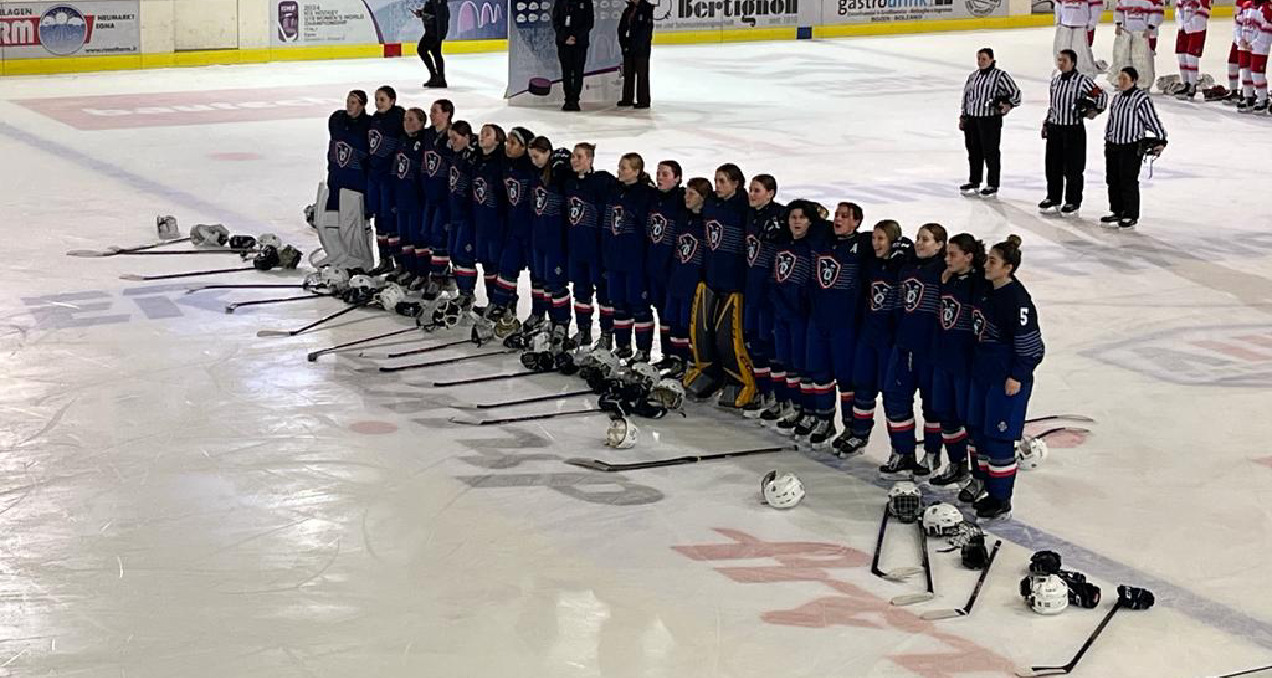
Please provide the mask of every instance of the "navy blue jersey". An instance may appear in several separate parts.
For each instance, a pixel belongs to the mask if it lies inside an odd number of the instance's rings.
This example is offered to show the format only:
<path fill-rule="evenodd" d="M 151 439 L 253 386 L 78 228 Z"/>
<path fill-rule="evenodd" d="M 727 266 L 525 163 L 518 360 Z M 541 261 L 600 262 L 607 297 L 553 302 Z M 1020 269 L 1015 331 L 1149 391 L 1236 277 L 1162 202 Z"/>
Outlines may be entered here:
<path fill-rule="evenodd" d="M 773 250 L 771 272 L 772 283 L 769 290 L 774 312 L 777 317 L 807 319 L 811 306 L 810 289 L 813 284 L 813 249 L 809 234 L 799 239 L 789 238 L 783 243 L 774 243 Z"/>
<path fill-rule="evenodd" d="M 542 171 L 536 171 L 531 182 L 533 197 L 534 222 L 532 239 L 533 249 L 559 261 L 565 258 L 567 244 L 566 223 L 563 211 L 564 198 L 563 193 L 564 178 L 569 170 L 568 164 L 562 163 L 553 166 L 550 180 L 545 182 Z"/>
<path fill-rule="evenodd" d="M 424 139 L 420 134 L 403 136 L 395 146 L 399 149 L 395 154 L 393 166 L 390 171 L 390 178 L 392 183 L 395 207 L 400 212 L 419 212 L 423 207 L 422 194 L 421 169 L 424 153 Z"/>
<path fill-rule="evenodd" d="M 887 347 L 892 345 L 895 339 L 896 321 L 896 313 L 900 299 L 898 274 L 904 260 L 900 257 L 881 259 L 872 255 L 864 269 L 865 295 L 865 304 L 861 322 L 860 340 L 876 347 Z"/>
<path fill-rule="evenodd" d="M 470 148 L 453 155 L 449 164 L 449 190 L 448 195 L 449 221 L 453 229 L 465 224 L 471 226 L 473 205 L 472 192 L 472 179 L 475 167 L 474 156 L 474 149 Z"/>
<path fill-rule="evenodd" d="M 984 280 L 982 272 L 972 269 L 966 273 L 953 276 L 941 285 L 941 290 L 936 364 L 948 372 L 962 376 L 970 373 L 976 341 L 972 326 L 973 306 L 977 298 L 978 289 L 989 284 Z"/>
<path fill-rule="evenodd" d="M 913 258 L 901 266 L 899 274 L 899 293 L 896 326 L 896 345 L 904 350 L 920 352 L 927 354 L 934 350 L 937 333 L 941 275 L 945 267 L 943 257 L 933 256 L 926 259 Z"/>
<path fill-rule="evenodd" d="M 376 112 L 369 117 L 368 136 L 369 169 L 371 173 L 379 175 L 389 175 L 395 163 L 395 155 L 400 138 L 404 135 L 404 119 L 405 111 L 402 107 L 395 105 L 384 113 Z"/>
<path fill-rule="evenodd" d="M 538 172 L 527 154 L 520 157 L 507 159 L 504 170 L 504 192 L 506 203 L 506 223 L 508 234 L 527 242 L 530 240 L 534 222 L 535 210 L 535 202 L 531 186 L 534 176 Z"/>
<path fill-rule="evenodd" d="M 670 275 L 668 281 L 668 293 L 679 297 L 691 297 L 702 279 L 706 248 L 704 222 L 701 213 L 696 213 L 686 210 L 684 223 L 680 228 L 676 240 L 676 250 L 672 261 Z"/>
<path fill-rule="evenodd" d="M 366 178 L 366 160 L 368 152 L 368 116 L 364 115 L 350 117 L 344 109 L 333 113 L 328 120 L 329 139 L 328 156 L 328 173 L 329 189 L 334 193 L 338 193 L 338 189 L 347 188 L 361 192 L 365 192 Z"/>
<path fill-rule="evenodd" d="M 1013 279 L 998 290 L 990 285 L 983 286 L 972 315 L 973 331 L 977 338 L 973 366 L 974 373 L 980 377 L 994 379 L 1010 377 L 1021 382 L 1031 381 L 1035 369 L 1043 359 L 1045 351 L 1035 307 L 1029 294 L 1018 280 Z"/>
<path fill-rule="evenodd" d="M 790 236 L 786 221 L 786 208 L 774 201 L 760 208 L 748 208 L 745 229 L 747 268 L 745 295 L 747 299 L 765 299 L 768 295 L 768 289 L 772 280 L 773 264 L 773 256 L 777 243 L 790 240 Z"/>
<path fill-rule="evenodd" d="M 601 230 L 602 261 L 607 271 L 643 272 L 647 217 L 650 202 L 656 190 L 651 185 L 638 182 L 627 185 L 616 182 L 607 205 L 604 226 Z"/>
<path fill-rule="evenodd" d="M 440 133 L 434 132 L 431 128 L 424 133 L 426 143 L 422 171 L 422 179 L 426 204 L 430 206 L 446 206 L 449 192 L 449 170 L 454 153 L 450 148 L 448 142 L 448 134 L 444 131 Z"/>
<path fill-rule="evenodd" d="M 702 212 L 707 250 L 705 254 L 705 279 L 709 287 L 721 293 L 741 292 L 745 286 L 747 265 L 744 241 L 744 232 L 748 207 L 746 195 L 739 191 L 727 200 L 712 195 L 706 199 Z"/>
<path fill-rule="evenodd" d="M 677 187 L 667 191 L 657 190 L 653 194 L 649 209 L 646 226 L 645 271 L 647 278 L 665 280 L 670 271 L 671 263 L 676 251 L 676 239 L 686 211 L 684 204 L 684 188 Z"/>
<path fill-rule="evenodd" d="M 597 261 L 600 255 L 600 227 L 605 212 L 609 194 L 615 181 L 613 175 L 604 171 L 593 171 L 581 176 L 571 171 L 564 183 L 565 210 L 568 226 L 568 249 L 571 260 Z"/>
<path fill-rule="evenodd" d="M 832 233 L 825 238 L 813 242 L 813 261 L 814 285 L 811 289 L 812 317 L 819 326 L 826 328 L 856 326 L 862 311 L 862 279 L 865 263 L 874 257 L 871 242 L 871 232 L 855 232 L 844 237 L 836 236 Z"/>
<path fill-rule="evenodd" d="M 491 153 L 485 153 L 480 150 L 476 153 L 472 180 L 473 220 L 478 232 L 485 236 L 494 235 L 502 243 L 505 209 L 504 185 L 503 181 L 505 157 L 501 148 Z"/>

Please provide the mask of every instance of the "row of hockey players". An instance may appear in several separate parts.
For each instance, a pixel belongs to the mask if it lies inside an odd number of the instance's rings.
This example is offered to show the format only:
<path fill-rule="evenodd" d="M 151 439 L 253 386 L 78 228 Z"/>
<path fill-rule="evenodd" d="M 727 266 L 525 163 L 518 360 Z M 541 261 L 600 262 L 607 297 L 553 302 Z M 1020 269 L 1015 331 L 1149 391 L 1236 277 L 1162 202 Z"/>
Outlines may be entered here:
<path fill-rule="evenodd" d="M 1206 88 L 1201 78 L 1199 63 L 1204 50 L 1211 11 L 1211 0 L 1179 0 L 1176 5 L 1177 32 L 1175 46 L 1180 82 L 1178 88 L 1166 91 L 1183 100 L 1192 99 L 1201 91 L 1208 100 L 1223 99 L 1243 112 L 1268 112 L 1267 61 L 1272 42 L 1272 0 L 1236 0 L 1232 41 L 1228 59 L 1228 87 Z M 1135 67 L 1149 87 L 1155 80 L 1155 54 L 1160 27 L 1165 17 L 1165 2 L 1161 0 L 1117 0 L 1114 6 L 1116 34 L 1110 65 L 1095 61 L 1092 50 L 1095 30 L 1104 9 L 1104 0 L 1057 0 L 1055 11 L 1056 32 L 1052 54 L 1071 48 L 1078 54 L 1077 71 L 1093 77 L 1105 65 L 1112 79 L 1125 66 Z"/>

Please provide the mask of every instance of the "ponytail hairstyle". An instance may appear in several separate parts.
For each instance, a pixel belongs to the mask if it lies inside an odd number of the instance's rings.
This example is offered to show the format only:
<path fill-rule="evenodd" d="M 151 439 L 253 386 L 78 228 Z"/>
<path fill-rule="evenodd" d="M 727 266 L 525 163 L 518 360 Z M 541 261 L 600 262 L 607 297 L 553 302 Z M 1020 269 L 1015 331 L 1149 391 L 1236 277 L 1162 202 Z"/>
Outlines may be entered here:
<path fill-rule="evenodd" d="M 986 252 L 984 243 L 973 235 L 969 233 L 960 233 L 950 238 L 949 243 L 957 246 L 959 250 L 972 256 L 972 268 L 976 271 L 983 271 L 986 257 Z"/>
<path fill-rule="evenodd" d="M 919 230 L 921 232 L 925 230 L 931 234 L 934 240 L 941 244 L 937 256 L 943 257 L 948 241 L 948 231 L 941 225 L 934 222 L 930 222 L 921 226 Z"/>
<path fill-rule="evenodd" d="M 718 167 L 716 172 L 725 174 L 727 178 L 738 186 L 738 190 L 742 190 L 744 183 L 744 176 L 740 168 L 736 165 L 732 163 L 727 163 Z"/>
<path fill-rule="evenodd" d="M 902 237 L 902 231 L 901 227 L 897 221 L 889 219 L 885 219 L 878 222 L 873 226 L 873 230 L 882 230 L 888 238 L 889 246 L 894 244 Z"/>
<path fill-rule="evenodd" d="M 1020 248 L 1022 241 L 1020 237 L 1012 233 L 1003 241 L 993 246 L 993 250 L 998 252 L 998 253 L 1005 263 L 1012 266 L 1012 277 L 1019 271 L 1022 257 Z"/>
<path fill-rule="evenodd" d="M 554 150 L 552 144 L 548 138 L 543 136 L 536 136 L 527 143 L 527 155 L 530 150 L 535 150 L 548 153 L 550 157 Z M 551 156 L 542 169 L 542 180 L 545 185 L 551 184 L 552 178 L 552 168 L 553 164 Z"/>
<path fill-rule="evenodd" d="M 652 179 L 645 170 L 645 163 L 642 156 L 638 153 L 630 152 L 621 156 L 621 161 L 625 161 L 638 172 L 636 184 L 652 185 Z"/>

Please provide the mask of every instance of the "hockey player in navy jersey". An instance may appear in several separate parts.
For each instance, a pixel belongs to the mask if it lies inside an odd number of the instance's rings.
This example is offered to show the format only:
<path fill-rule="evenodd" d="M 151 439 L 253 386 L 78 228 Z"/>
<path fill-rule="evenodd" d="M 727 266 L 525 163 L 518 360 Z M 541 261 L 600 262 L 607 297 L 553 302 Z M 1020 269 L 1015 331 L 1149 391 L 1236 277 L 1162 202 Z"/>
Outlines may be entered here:
<path fill-rule="evenodd" d="M 773 354 L 770 374 L 775 403 L 804 412 L 808 425 L 799 431 L 797 441 L 808 443 L 818 451 L 829 446 L 834 436 L 833 405 L 817 410 L 819 392 L 812 382 L 806 363 L 806 346 L 811 310 L 811 286 L 815 284 L 813 277 L 813 260 L 816 241 L 831 237 L 829 224 L 823 219 L 820 206 L 806 200 L 795 200 L 787 208 L 787 234 L 773 241 L 771 272 L 772 283 L 768 290 L 772 309 Z M 819 386 L 828 394 L 834 389 L 832 384 L 826 383 Z M 795 433 L 794 426 L 779 430 L 784 433 Z"/>
<path fill-rule="evenodd" d="M 693 397 L 701 400 L 718 393 L 718 405 L 742 408 L 755 397 L 756 390 L 752 368 L 742 337 L 742 294 L 746 280 L 745 225 L 748 206 L 743 174 L 735 164 L 724 164 L 715 173 L 715 191 L 703 207 L 703 215 L 706 250 L 704 258 L 705 277 L 696 297 L 691 342 L 695 362 L 685 375 L 685 386 Z"/>
<path fill-rule="evenodd" d="M 968 419 L 978 454 L 978 475 L 965 490 L 968 496 L 978 496 L 973 505 L 979 519 L 1009 518 L 1016 473 L 1015 442 L 1022 437 L 1028 402 L 1034 385 L 1034 371 L 1044 357 L 1045 350 L 1035 307 L 1029 294 L 1015 276 L 1021 264 L 1020 237 L 1012 235 L 989 251 L 985 267 L 985 278 L 991 284 L 978 301 L 973 312 L 973 330 L 977 337 L 973 366 Z"/>
<path fill-rule="evenodd" d="M 486 124 L 481 129 L 478 140 L 479 152 L 476 156 L 472 180 L 472 188 L 474 235 L 477 248 L 477 262 L 481 265 L 487 299 L 493 301 L 498 298 L 495 288 L 505 234 L 506 201 L 504 183 L 504 169 L 505 165 L 504 146 L 507 134 L 498 125 Z M 503 308 L 492 304 L 490 310 Z"/>
<path fill-rule="evenodd" d="M 337 211 L 340 190 L 347 189 L 363 195 L 367 187 L 366 162 L 367 164 L 369 118 L 365 112 L 367 97 L 363 90 L 351 90 L 347 97 L 345 109 L 333 112 L 328 120 L 329 139 L 327 157 L 327 178 L 328 198 L 325 210 Z"/>
<path fill-rule="evenodd" d="M 460 295 L 457 300 L 462 313 L 471 312 L 474 306 L 477 271 L 476 266 L 476 246 L 473 219 L 472 179 L 478 151 L 474 143 L 473 130 L 467 122 L 462 120 L 453 122 L 449 132 L 452 155 L 449 171 L 449 188 L 448 199 L 449 213 L 448 250 L 450 254 L 454 276 Z"/>
<path fill-rule="evenodd" d="M 451 101 L 442 99 L 434 102 L 429 111 L 430 127 L 424 131 L 425 151 L 422 170 L 425 216 L 425 243 L 414 243 L 416 258 L 428 255 L 428 265 L 419 267 L 428 274 L 425 280 L 417 281 L 414 286 L 425 290 L 425 297 L 435 297 L 439 287 L 451 280 L 448 241 L 449 215 L 449 174 L 451 159 L 454 154 L 450 147 L 449 132 L 455 109 Z"/>
<path fill-rule="evenodd" d="M 399 264 L 409 272 L 418 275 L 420 271 L 417 265 L 419 260 L 415 255 L 414 243 L 423 242 L 424 218 L 422 181 L 420 169 L 424 159 L 425 141 L 421 132 L 425 125 L 425 114 L 421 109 L 411 108 L 404 116 L 404 136 L 395 142 L 396 151 L 390 171 L 388 184 L 392 189 L 394 214 L 396 218 L 395 236 L 389 239 L 390 252 L 398 249 L 398 238 L 403 242 Z"/>
<path fill-rule="evenodd" d="M 504 143 L 504 158 L 503 193 L 505 200 L 505 233 L 494 291 L 491 297 L 492 308 L 489 317 L 497 323 L 497 334 L 504 336 L 518 329 L 517 314 L 517 287 L 521 271 L 527 268 L 531 261 L 531 243 L 534 215 L 534 202 L 530 187 L 536 170 L 528 152 L 528 146 L 535 136 L 525 127 L 514 127 Z M 531 278 L 532 298 L 531 313 L 527 320 L 527 331 L 537 328 L 544 320 L 547 310 L 543 295 L 543 281 L 532 272 Z"/>
<path fill-rule="evenodd" d="M 564 347 L 570 323 L 570 296 L 567 284 L 567 226 L 563 209 L 563 186 L 571 171 L 569 162 L 570 152 L 565 149 L 554 149 L 549 139 L 540 136 L 531 140 L 528 153 L 536 169 L 530 185 L 534 215 L 531 243 L 531 276 L 541 281 L 543 302 L 553 326 L 553 348 L 558 350 Z"/>
<path fill-rule="evenodd" d="M 569 279 L 573 287 L 575 321 L 578 329 L 573 343 L 581 348 L 592 343 L 593 309 L 593 296 L 597 297 L 601 307 L 601 336 L 597 343 L 598 347 L 613 350 L 613 312 L 605 292 L 600 245 L 600 228 L 607 202 L 615 181 L 613 175 L 603 170 L 594 170 L 595 146 L 588 143 L 576 144 L 571 156 L 571 172 L 564 184 L 565 211 L 568 228 L 568 263 Z"/>
<path fill-rule="evenodd" d="M 942 428 L 942 436 L 949 462 L 944 471 L 930 478 L 929 485 L 940 487 L 965 484 L 970 477 L 968 453 L 969 435 L 965 427 L 968 417 L 968 403 L 971 370 L 976 338 L 972 330 L 973 304 L 978 291 L 988 284 L 984 278 L 985 249 L 983 243 L 967 232 L 952 237 L 946 248 L 946 268 L 942 275 L 938 338 L 936 347 L 932 382 L 933 408 Z"/>
<path fill-rule="evenodd" d="M 395 270 L 392 259 L 398 252 L 390 246 L 390 241 L 399 239 L 399 232 L 394 212 L 395 200 L 392 174 L 396 158 L 397 145 L 404 132 L 403 122 L 405 110 L 396 104 L 396 92 L 391 86 L 385 85 L 375 91 L 375 113 L 369 118 L 368 135 L 368 148 L 369 156 L 366 194 L 367 198 L 366 211 L 375 219 L 376 241 L 381 263 L 373 273 L 382 274 Z"/>
<path fill-rule="evenodd" d="M 837 453 L 843 456 L 859 451 L 864 444 L 850 447 L 851 433 L 851 407 L 854 394 L 852 377 L 862 302 L 862 279 L 867 261 L 874 257 L 871 242 L 872 233 L 857 231 L 865 216 L 857 203 L 843 202 L 836 207 L 832 232 L 827 238 L 813 241 L 813 284 L 811 288 L 811 308 L 805 362 L 808 375 L 813 414 L 836 411 L 835 392 L 837 386 L 844 431 L 833 441 Z M 776 411 L 770 408 L 761 415 L 761 421 L 775 423 L 779 431 L 794 431 L 805 415 L 801 408 L 789 406 Z"/>
<path fill-rule="evenodd" d="M 646 224 L 645 274 L 650 301 L 657 313 L 662 359 L 655 365 L 662 370 L 677 368 L 675 352 L 671 350 L 671 336 L 672 324 L 667 317 L 665 307 L 671 264 L 676 252 L 676 243 L 685 210 L 682 182 L 682 169 L 678 162 L 664 159 L 657 167 L 655 177 L 656 191 L 652 196 Z"/>
<path fill-rule="evenodd" d="M 777 190 L 776 180 L 769 174 L 758 174 L 751 179 L 748 192 L 749 207 L 745 227 L 745 239 L 747 266 L 746 282 L 743 295 L 744 304 L 743 335 L 752 367 L 756 388 L 756 397 L 743 407 L 743 415 L 749 418 L 758 418 L 764 409 L 773 406 L 776 402 L 771 376 L 770 363 L 774 356 L 773 300 L 769 296 L 773 278 L 773 255 L 776 244 L 790 240 L 790 232 L 786 222 L 785 208 L 774 200 Z"/>
<path fill-rule="evenodd" d="M 939 462 L 942 439 L 940 419 L 936 416 L 932 398 L 933 356 L 937 335 L 941 276 L 945 268 L 945 249 L 949 235 L 943 226 L 929 222 L 920 228 L 915 238 L 914 256 L 900 267 L 895 341 L 883 382 L 883 401 L 892 451 L 888 462 L 880 468 L 880 474 L 889 479 L 928 475 Z M 916 427 L 914 415 L 914 397 L 917 390 L 922 400 L 924 459 L 916 458 Z"/>
<path fill-rule="evenodd" d="M 637 362 L 649 362 L 652 346 L 652 315 L 644 273 L 645 227 L 650 203 L 656 190 L 646 172 L 643 158 L 637 152 L 622 155 L 617 170 L 617 179 L 605 210 L 605 222 L 601 229 L 602 261 L 610 305 L 614 310 L 615 356 Z M 636 334 L 636 353 L 632 351 L 632 331 Z"/>
<path fill-rule="evenodd" d="M 866 300 L 856 344 L 856 349 L 852 371 L 853 391 L 851 426 L 852 436 L 844 443 L 843 452 L 850 454 L 865 448 L 873 428 L 875 407 L 879 392 L 884 382 L 887 365 L 895 339 L 897 305 L 899 301 L 899 270 L 910 254 L 911 241 L 902 237 L 900 225 L 891 219 L 877 222 L 872 231 L 872 249 L 874 256 L 868 260 L 863 281 Z"/>
<path fill-rule="evenodd" d="M 691 346 L 691 321 L 694 302 L 704 277 L 703 263 L 705 258 L 706 238 L 702 214 L 704 204 L 712 194 L 712 183 L 704 177 L 696 177 L 689 180 L 683 194 L 685 211 L 681 213 L 676 238 L 676 247 L 667 281 L 667 296 L 664 306 L 666 320 L 671 326 L 670 353 L 676 360 L 674 364 L 667 366 L 668 374 L 674 377 L 685 377 L 685 371 L 694 358 L 694 351 Z"/>

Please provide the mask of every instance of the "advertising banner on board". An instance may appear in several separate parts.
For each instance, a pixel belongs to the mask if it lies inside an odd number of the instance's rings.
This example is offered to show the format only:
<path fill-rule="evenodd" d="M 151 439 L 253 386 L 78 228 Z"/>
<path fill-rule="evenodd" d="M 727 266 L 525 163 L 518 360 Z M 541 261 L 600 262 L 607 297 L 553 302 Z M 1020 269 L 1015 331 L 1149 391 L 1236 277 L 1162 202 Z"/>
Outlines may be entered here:
<path fill-rule="evenodd" d="M 25 59 L 132 54 L 140 53 L 139 0 L 86 0 L 73 2 L 0 3 L 0 51 L 5 59 Z"/>

